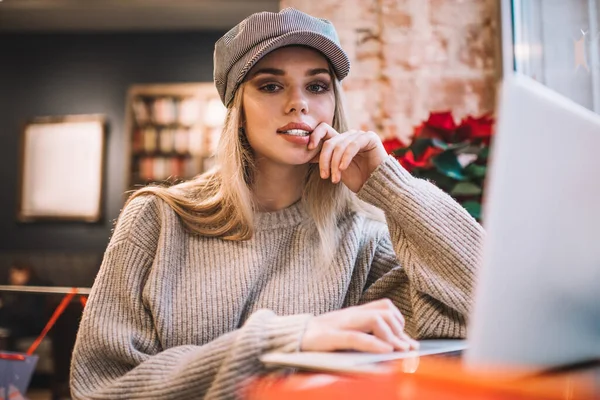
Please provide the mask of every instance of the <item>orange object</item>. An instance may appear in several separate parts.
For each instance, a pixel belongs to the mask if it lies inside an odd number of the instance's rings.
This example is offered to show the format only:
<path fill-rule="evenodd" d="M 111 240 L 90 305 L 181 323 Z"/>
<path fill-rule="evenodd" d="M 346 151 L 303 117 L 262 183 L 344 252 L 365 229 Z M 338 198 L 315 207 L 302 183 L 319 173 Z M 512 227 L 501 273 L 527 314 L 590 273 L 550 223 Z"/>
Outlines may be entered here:
<path fill-rule="evenodd" d="M 80 302 L 82 306 L 82 308 L 86 308 L 85 307 L 87 303 L 87 297 L 82 295 L 80 297 Z"/>
<path fill-rule="evenodd" d="M 26 354 L 31 356 L 35 351 L 43 339 L 55 323 L 56 321 L 64 311 L 73 297 L 77 294 L 77 288 L 72 288 L 70 292 L 64 296 L 60 303 L 55 310 L 53 314 L 41 333 L 38 337 L 32 344 L 29 348 Z"/>
<path fill-rule="evenodd" d="M 243 394 L 246 400 L 272 400 L 279 399 L 294 400 L 307 399 L 314 400 L 337 399 L 418 400 L 572 400 L 600 399 L 600 391 L 595 387 L 593 372 L 589 370 L 547 374 L 535 374 L 530 371 L 517 368 L 489 369 L 474 371 L 466 369 L 460 361 L 428 356 L 428 357 L 407 359 L 387 363 L 391 367 L 386 373 L 343 375 L 307 373 L 298 373 L 284 377 L 273 375 L 258 379 L 251 384 Z"/>
<path fill-rule="evenodd" d="M 25 361 L 26 358 L 21 354 L 4 353 L 0 353 L 0 359 L 8 360 L 13 361 Z"/>

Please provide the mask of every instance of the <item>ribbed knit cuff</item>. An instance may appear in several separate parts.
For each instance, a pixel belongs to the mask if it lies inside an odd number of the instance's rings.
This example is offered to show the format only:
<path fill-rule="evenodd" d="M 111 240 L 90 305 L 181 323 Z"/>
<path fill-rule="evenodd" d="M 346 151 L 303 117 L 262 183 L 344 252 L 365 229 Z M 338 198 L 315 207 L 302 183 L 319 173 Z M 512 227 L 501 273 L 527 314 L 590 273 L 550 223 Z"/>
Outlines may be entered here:
<path fill-rule="evenodd" d="M 413 186 L 417 179 L 407 172 L 393 156 L 388 156 L 381 164 L 371 175 L 357 194 L 360 199 L 383 210 L 398 208 L 398 204 L 393 204 L 397 197 L 396 193 L 401 192 L 408 193 L 413 191 Z"/>
<path fill-rule="evenodd" d="M 313 316 L 310 314 L 303 314 L 284 316 L 278 316 L 271 312 L 269 316 L 263 320 L 264 337 L 267 341 L 264 352 L 295 352 L 300 350 L 301 341 L 309 321 Z"/>

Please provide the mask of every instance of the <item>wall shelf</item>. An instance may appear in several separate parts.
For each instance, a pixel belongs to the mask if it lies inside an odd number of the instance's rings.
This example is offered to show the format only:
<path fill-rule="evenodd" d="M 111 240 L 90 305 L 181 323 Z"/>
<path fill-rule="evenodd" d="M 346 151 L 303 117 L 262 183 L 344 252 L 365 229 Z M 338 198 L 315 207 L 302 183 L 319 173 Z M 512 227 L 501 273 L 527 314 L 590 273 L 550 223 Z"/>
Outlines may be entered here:
<path fill-rule="evenodd" d="M 200 83 L 146 84 L 133 86 L 128 90 L 126 109 L 126 134 L 127 140 L 128 190 L 152 183 L 169 183 L 190 179 L 207 170 L 212 164 L 215 150 L 225 117 L 225 109 L 212 82 Z M 215 109 L 219 115 L 215 119 Z"/>

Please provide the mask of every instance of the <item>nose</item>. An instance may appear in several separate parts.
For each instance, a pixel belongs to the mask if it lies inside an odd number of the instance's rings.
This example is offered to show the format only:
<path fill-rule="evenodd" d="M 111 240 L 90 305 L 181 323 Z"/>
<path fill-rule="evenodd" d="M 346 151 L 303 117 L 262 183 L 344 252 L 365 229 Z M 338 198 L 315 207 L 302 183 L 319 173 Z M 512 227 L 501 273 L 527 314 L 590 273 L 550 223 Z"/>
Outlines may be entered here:
<path fill-rule="evenodd" d="M 296 89 L 291 91 L 289 96 L 287 102 L 285 109 L 286 114 L 295 113 L 307 114 L 309 110 L 307 100 L 302 90 L 303 89 Z"/>

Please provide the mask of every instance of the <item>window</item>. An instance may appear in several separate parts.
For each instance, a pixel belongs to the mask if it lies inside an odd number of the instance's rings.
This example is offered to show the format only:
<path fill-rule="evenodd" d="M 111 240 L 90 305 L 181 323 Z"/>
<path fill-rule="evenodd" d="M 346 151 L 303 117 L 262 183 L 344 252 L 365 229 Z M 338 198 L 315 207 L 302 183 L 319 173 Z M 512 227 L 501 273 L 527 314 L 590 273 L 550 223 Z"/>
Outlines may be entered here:
<path fill-rule="evenodd" d="M 600 113 L 600 16 L 598 7 L 600 0 L 512 0 L 514 48 L 514 66 L 517 71 L 533 78 L 591 110 Z"/>

